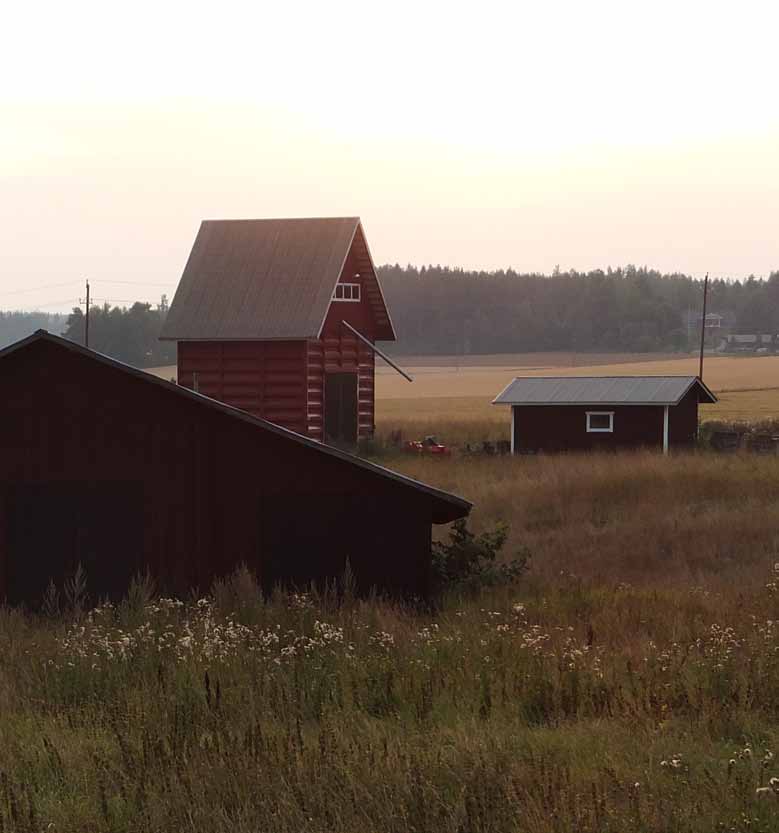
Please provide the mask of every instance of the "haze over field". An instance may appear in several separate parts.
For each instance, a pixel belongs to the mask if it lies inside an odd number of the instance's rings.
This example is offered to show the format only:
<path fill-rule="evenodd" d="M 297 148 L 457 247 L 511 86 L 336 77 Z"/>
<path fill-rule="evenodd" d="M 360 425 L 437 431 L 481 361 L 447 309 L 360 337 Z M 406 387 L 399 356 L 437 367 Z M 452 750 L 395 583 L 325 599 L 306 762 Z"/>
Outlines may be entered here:
<path fill-rule="evenodd" d="M 353 3 L 287 5 L 138 2 L 130 11 L 91 1 L 16 5 L 5 12 L 0 73 L 0 306 L 67 310 L 78 298 L 84 276 L 92 277 L 97 301 L 154 300 L 174 290 L 201 218 L 360 214 L 378 261 L 551 272 L 557 264 L 582 270 L 631 262 L 700 275 L 765 275 L 779 263 L 775 227 L 779 197 L 779 114 L 775 107 L 775 5 L 745 1 L 734 16 L 732 4 L 662 2 L 640 7 L 622 2 L 463 5 L 399 2 L 388 15 L 384 7 Z"/>

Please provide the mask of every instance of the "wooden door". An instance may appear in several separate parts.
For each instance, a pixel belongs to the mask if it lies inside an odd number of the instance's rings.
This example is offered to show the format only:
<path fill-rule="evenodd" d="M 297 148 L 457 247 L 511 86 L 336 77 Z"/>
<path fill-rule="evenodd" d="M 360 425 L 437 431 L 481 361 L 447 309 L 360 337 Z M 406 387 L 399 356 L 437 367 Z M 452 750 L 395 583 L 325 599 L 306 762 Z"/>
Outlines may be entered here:
<path fill-rule="evenodd" d="M 325 384 L 325 438 L 327 442 L 347 444 L 356 444 L 358 427 L 358 378 L 356 373 L 327 373 Z"/>

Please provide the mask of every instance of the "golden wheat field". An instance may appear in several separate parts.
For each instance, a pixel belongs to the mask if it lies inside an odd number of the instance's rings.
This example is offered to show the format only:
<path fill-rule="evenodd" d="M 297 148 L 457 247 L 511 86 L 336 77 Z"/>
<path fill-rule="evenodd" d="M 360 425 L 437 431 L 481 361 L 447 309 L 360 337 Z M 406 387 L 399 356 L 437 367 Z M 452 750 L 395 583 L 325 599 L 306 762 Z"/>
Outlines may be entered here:
<path fill-rule="evenodd" d="M 656 375 L 698 375 L 698 359 L 694 357 L 650 359 L 634 356 L 596 357 L 601 363 L 592 365 L 588 356 L 546 353 L 503 357 L 503 364 L 497 363 L 501 357 L 489 357 L 484 365 L 462 364 L 436 365 L 431 357 L 414 359 L 415 364 L 400 362 L 413 375 L 414 381 L 410 384 L 389 367 L 382 367 L 377 371 L 376 392 L 376 420 L 380 431 L 406 427 L 409 431 L 437 432 L 439 424 L 449 422 L 470 423 L 476 435 L 507 436 L 509 418 L 506 409 L 490 405 L 491 401 L 515 376 Z M 720 397 L 718 405 L 701 407 L 701 419 L 752 421 L 779 416 L 779 356 L 726 357 L 716 356 L 705 358 L 704 381 Z"/>

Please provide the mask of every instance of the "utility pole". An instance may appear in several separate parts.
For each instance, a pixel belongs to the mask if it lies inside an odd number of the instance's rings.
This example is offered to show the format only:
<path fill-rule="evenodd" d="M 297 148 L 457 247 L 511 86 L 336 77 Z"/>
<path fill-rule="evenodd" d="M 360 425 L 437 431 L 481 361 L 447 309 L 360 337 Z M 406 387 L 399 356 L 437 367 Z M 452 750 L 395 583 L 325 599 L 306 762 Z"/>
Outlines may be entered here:
<path fill-rule="evenodd" d="M 706 319 L 707 298 L 708 280 L 708 274 L 707 272 L 704 280 L 703 297 L 703 308 L 701 326 L 699 373 L 698 377 L 701 382 L 703 381 L 704 344 Z"/>
<path fill-rule="evenodd" d="M 88 279 L 86 279 L 86 288 L 85 313 L 84 347 L 89 347 L 89 327 L 90 305 L 90 287 Z M 79 299 L 79 304 L 84 303 L 83 299 Z"/>

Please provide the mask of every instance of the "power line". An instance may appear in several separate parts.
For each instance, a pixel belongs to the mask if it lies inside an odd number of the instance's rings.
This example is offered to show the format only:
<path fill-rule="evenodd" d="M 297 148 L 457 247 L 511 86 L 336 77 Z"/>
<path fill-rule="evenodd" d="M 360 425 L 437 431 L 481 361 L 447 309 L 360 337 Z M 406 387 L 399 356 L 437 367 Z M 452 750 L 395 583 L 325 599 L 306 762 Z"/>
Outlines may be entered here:
<path fill-rule="evenodd" d="M 162 283 L 152 282 L 125 281 L 119 280 L 109 280 L 99 279 L 97 280 L 93 280 L 92 283 L 109 284 L 118 284 L 136 286 L 171 287 L 175 286 L 175 284 L 171 282 Z"/>
<path fill-rule="evenodd" d="M 76 305 L 80 303 L 80 299 L 76 298 L 74 299 L 66 299 L 58 301 L 35 303 L 36 310 L 31 311 L 35 311 L 38 309 L 46 307 L 67 305 Z M 6 310 L 6 312 L 15 312 L 18 310 Z"/>
<path fill-rule="evenodd" d="M 3 293 L 1 297 L 12 296 L 33 292 L 42 291 L 46 291 L 50 289 L 59 288 L 76 284 L 80 284 L 80 281 L 70 281 L 66 282 L 44 286 L 35 287 Z"/>

